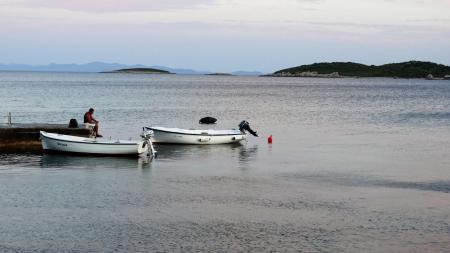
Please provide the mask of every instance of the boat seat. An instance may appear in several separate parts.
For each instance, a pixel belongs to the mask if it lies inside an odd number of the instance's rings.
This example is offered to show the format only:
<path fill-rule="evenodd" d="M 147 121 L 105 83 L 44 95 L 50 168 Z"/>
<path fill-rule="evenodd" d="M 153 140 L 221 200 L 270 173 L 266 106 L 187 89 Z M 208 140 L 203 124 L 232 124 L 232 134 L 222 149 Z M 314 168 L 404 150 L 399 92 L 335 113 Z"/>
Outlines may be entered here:
<path fill-rule="evenodd" d="M 95 124 L 88 123 L 84 123 L 85 128 L 88 129 L 89 129 L 90 132 L 89 137 L 91 138 L 96 137 L 94 130 Z"/>

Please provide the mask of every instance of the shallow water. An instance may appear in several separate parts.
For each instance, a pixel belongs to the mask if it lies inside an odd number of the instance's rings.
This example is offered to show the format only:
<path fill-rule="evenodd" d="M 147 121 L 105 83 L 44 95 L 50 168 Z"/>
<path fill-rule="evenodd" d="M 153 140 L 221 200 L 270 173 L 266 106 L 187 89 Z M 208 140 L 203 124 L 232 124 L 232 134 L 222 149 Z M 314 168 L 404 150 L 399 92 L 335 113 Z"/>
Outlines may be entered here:
<path fill-rule="evenodd" d="M 209 115 L 219 118 L 219 123 L 214 128 L 233 128 L 245 118 L 261 136 L 238 145 L 198 146 L 158 146 L 159 157 L 151 161 L 144 158 L 136 159 L 62 156 L 58 155 L 0 155 L 0 252 L 45 252 L 225 251 L 340 252 L 444 252 L 450 250 L 450 194 L 450 81 L 375 79 L 323 79 L 193 76 L 165 76 L 63 73 L 0 73 L 0 91 L 3 114 L 12 112 L 14 122 L 44 122 L 67 123 L 71 117 L 81 121 L 84 112 L 90 107 L 96 107 L 95 117 L 101 121 L 101 132 L 107 138 L 137 138 L 142 126 L 154 125 L 198 128 L 198 118 Z M 272 145 L 267 144 L 267 138 L 271 134 L 275 137 Z"/>

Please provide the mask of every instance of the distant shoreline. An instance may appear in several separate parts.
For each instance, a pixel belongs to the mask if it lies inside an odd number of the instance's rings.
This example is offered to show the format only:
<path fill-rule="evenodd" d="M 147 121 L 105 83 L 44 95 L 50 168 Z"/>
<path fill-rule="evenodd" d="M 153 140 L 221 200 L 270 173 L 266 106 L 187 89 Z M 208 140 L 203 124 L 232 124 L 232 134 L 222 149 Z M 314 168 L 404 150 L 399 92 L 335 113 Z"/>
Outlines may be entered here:
<path fill-rule="evenodd" d="M 363 76 L 364 77 L 358 76 L 345 76 L 341 75 L 338 77 L 317 76 L 282 76 L 270 74 L 266 74 L 268 75 L 261 75 L 258 77 L 264 77 L 269 78 L 267 77 L 278 78 L 295 78 L 316 79 L 383 79 L 414 80 L 428 80 L 432 81 L 445 80 L 450 80 L 450 77 L 446 78 L 435 78 L 431 79 L 419 77 L 413 77 L 409 78 L 403 77 L 399 77 L 379 76 L 373 76 L 369 77 Z"/>
<path fill-rule="evenodd" d="M 209 76 L 236 76 L 230 73 L 209 73 L 204 75 Z"/>
<path fill-rule="evenodd" d="M 317 63 L 288 68 L 276 71 L 272 73 L 265 72 L 251 71 L 218 72 L 202 71 L 198 71 L 190 69 L 175 69 L 162 66 L 157 66 L 149 67 L 142 65 L 126 65 L 115 63 L 92 62 L 85 64 L 60 64 L 38 65 L 14 64 L 0 64 L 0 72 L 43 72 L 66 73 L 103 73 L 136 74 L 168 74 L 191 75 L 224 76 L 249 76 L 272 77 L 293 77 L 316 78 L 383 78 L 406 79 L 448 80 L 450 80 L 450 66 L 431 62 L 417 61 L 407 61 L 409 62 L 394 63 L 379 65 L 368 65 L 352 62 L 327 62 Z"/>
<path fill-rule="evenodd" d="M 160 73 L 153 73 L 131 72 L 125 73 L 125 72 L 103 71 L 105 72 L 93 72 L 71 71 L 33 71 L 11 70 L 0 70 L 0 73 L 43 73 L 66 74 L 119 74 L 142 75 L 166 75 L 189 76 L 211 76 L 234 77 L 253 77 L 270 78 L 268 77 L 277 78 L 292 78 L 327 79 L 342 79 L 346 78 L 351 79 L 393 79 L 416 80 L 430 80 L 434 81 L 441 80 L 450 80 L 450 77 L 439 78 L 407 77 L 400 77 L 378 76 L 367 77 L 365 76 L 347 76 L 339 75 L 339 77 L 321 76 L 296 76 L 267 74 L 263 75 L 254 75 L 250 76 L 246 75 L 232 75 L 202 74 L 182 74 L 170 73 L 166 74 Z"/>

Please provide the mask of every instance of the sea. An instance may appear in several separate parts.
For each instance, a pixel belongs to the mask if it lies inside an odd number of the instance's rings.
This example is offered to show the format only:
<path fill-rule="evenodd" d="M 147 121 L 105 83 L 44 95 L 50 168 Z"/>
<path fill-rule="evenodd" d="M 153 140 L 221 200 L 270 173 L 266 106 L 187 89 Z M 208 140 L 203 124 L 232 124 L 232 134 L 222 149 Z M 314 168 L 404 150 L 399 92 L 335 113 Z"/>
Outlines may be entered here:
<path fill-rule="evenodd" d="M 100 121 L 100 132 L 106 139 L 138 139 L 144 125 L 199 129 L 232 129 L 245 119 L 259 135 L 237 145 L 189 146 L 157 145 L 157 158 L 116 158 L 31 154 L 0 154 L 0 252 L 450 252 L 450 81 L 436 80 L 368 78 L 290 78 L 226 76 L 16 72 L 0 72 L 0 123 L 7 123 L 6 114 L 11 111 L 13 123 L 67 123 L 73 118 L 82 123 L 84 113 L 92 106 L 95 110 L 94 117 Z M 219 119 L 216 125 L 198 125 L 199 118 L 210 116 Z M 270 135 L 274 143 L 267 143 Z"/>

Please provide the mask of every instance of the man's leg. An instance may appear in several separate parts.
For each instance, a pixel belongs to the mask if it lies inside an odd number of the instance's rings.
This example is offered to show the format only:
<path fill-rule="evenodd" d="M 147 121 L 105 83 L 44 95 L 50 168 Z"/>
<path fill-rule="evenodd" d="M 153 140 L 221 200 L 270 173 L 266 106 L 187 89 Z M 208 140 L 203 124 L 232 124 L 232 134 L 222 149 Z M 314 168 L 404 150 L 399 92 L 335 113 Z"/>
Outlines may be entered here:
<path fill-rule="evenodd" d="M 97 123 L 99 122 L 95 123 L 94 131 L 97 137 L 101 137 L 103 136 L 98 133 L 99 123 Z"/>

